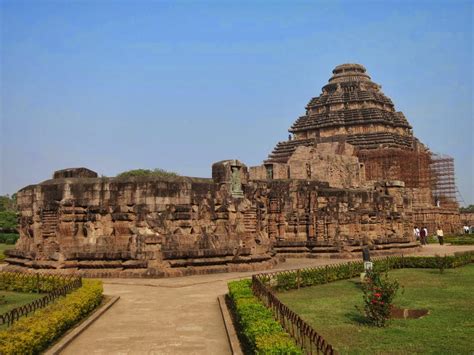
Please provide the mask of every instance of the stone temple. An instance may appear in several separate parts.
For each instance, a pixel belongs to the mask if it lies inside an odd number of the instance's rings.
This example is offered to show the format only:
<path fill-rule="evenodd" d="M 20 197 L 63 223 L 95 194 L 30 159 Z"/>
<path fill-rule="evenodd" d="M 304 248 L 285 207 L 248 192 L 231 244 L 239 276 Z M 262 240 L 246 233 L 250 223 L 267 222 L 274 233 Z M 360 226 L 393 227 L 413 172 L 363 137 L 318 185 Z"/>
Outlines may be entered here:
<path fill-rule="evenodd" d="M 240 270 L 251 270 L 270 267 L 283 257 L 320 257 L 359 256 L 362 247 L 368 245 L 376 255 L 415 250 L 419 246 L 412 233 L 414 224 L 425 225 L 432 231 L 440 224 L 447 233 L 460 228 L 459 213 L 455 201 L 449 201 L 433 194 L 432 154 L 413 134 L 410 124 L 401 112 L 397 112 L 392 101 L 382 93 L 380 85 L 373 82 L 361 64 L 344 64 L 336 67 L 328 83 L 322 89 L 321 95 L 310 100 L 303 115 L 291 127 L 289 140 L 278 144 L 261 166 L 248 168 L 239 160 L 225 160 L 212 165 L 212 178 L 175 177 L 105 178 L 86 168 L 67 169 L 55 172 L 52 179 L 20 189 L 17 196 L 20 219 L 20 238 L 14 250 L 9 251 L 7 261 L 10 269 L 24 268 L 47 269 L 53 272 L 77 272 L 88 276 L 139 277 L 157 277 Z"/>

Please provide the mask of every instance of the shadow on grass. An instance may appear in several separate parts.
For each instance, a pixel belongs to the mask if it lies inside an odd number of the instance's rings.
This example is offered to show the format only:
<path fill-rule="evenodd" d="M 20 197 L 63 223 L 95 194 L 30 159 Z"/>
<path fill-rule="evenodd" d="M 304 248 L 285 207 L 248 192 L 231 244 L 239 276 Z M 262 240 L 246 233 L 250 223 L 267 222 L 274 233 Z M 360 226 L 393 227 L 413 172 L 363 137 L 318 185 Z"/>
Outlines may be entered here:
<path fill-rule="evenodd" d="M 353 323 L 357 325 L 370 325 L 370 324 L 366 317 L 362 314 L 360 310 L 356 308 L 354 311 L 351 311 L 343 315 Z"/>
<path fill-rule="evenodd" d="M 363 290 L 362 282 L 359 280 L 348 280 L 349 283 L 354 289 Z"/>

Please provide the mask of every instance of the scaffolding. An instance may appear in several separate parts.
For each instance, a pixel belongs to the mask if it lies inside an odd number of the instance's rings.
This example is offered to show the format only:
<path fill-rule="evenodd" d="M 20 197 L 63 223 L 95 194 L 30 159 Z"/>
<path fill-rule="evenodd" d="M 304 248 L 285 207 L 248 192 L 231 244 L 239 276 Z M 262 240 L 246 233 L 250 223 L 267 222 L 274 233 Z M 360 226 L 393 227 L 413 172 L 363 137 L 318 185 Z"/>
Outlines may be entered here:
<path fill-rule="evenodd" d="M 431 158 L 430 168 L 431 176 L 431 185 L 432 193 L 435 203 L 438 207 L 453 208 L 458 208 L 457 196 L 458 192 L 455 181 L 455 177 L 454 158 L 447 155 L 437 154 L 432 153 Z"/>
<path fill-rule="evenodd" d="M 431 188 L 431 177 L 430 170 L 431 156 L 428 151 L 419 151 L 395 149 L 378 149 L 376 150 L 362 150 L 358 152 L 358 157 L 365 165 L 366 178 L 369 180 L 399 180 L 404 181 L 406 187 L 415 188 Z"/>

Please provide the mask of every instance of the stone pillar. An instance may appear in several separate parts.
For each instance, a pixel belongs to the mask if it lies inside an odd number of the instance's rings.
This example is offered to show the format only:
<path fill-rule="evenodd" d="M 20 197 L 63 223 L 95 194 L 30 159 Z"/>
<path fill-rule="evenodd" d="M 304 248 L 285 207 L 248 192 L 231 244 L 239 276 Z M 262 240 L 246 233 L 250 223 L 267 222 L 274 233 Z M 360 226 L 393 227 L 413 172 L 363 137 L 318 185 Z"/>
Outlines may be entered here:
<path fill-rule="evenodd" d="M 233 198 L 244 198 L 243 188 L 248 182 L 248 172 L 247 168 L 244 164 L 237 160 L 225 160 L 213 164 L 212 169 L 212 177 L 215 183 L 220 187 L 224 185 L 229 194 L 231 194 Z"/>

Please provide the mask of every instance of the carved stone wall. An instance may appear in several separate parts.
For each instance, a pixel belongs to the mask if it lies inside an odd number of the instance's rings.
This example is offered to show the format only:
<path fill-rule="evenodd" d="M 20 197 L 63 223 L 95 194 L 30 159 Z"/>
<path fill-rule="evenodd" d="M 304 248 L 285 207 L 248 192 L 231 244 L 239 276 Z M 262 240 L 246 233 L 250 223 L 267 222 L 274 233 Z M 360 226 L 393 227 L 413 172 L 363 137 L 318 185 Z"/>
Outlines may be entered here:
<path fill-rule="evenodd" d="M 81 272 L 91 276 L 135 276 L 148 277 L 262 268 L 270 267 L 276 262 L 275 253 L 293 256 L 333 256 L 360 250 L 361 246 L 369 243 L 376 250 L 417 247 L 412 239 L 411 200 L 406 197 L 403 185 L 378 184 L 369 188 L 345 189 L 330 187 L 330 183 L 306 179 L 273 179 L 249 180 L 247 169 L 240 161 L 229 160 L 213 164 L 213 179 L 201 179 L 180 177 L 163 179 L 149 178 L 58 178 L 24 188 L 18 192 L 17 197 L 20 214 L 20 237 L 15 249 L 9 253 L 7 261 L 13 266 L 47 269 L 64 272 Z"/>

